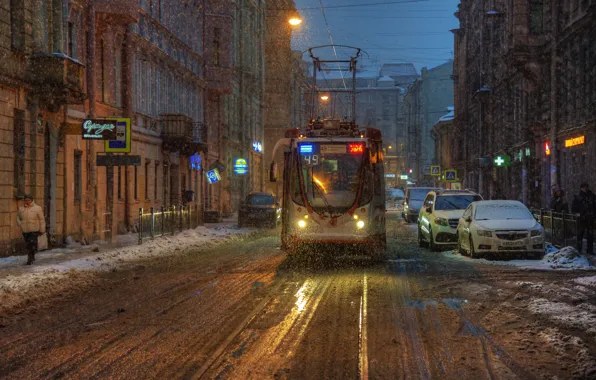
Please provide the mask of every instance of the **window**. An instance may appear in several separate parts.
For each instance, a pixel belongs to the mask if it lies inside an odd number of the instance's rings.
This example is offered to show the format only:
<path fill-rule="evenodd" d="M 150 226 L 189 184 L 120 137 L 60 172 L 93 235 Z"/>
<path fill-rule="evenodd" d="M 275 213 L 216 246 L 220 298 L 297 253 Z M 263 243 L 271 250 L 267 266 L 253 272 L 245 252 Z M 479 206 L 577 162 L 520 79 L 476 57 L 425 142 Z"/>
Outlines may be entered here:
<path fill-rule="evenodd" d="M 74 166 L 73 164 L 74 170 L 74 201 L 77 203 L 81 201 L 82 195 L 82 151 L 76 149 L 74 152 Z"/>
<path fill-rule="evenodd" d="M 214 53 L 213 58 L 213 65 L 215 66 L 219 66 L 220 64 L 220 37 L 221 29 L 219 28 L 214 28 L 213 35 L 213 49 Z"/>
<path fill-rule="evenodd" d="M 155 163 L 154 172 L 154 200 L 157 201 L 158 199 L 158 174 L 159 162 L 157 162 Z"/>
<path fill-rule="evenodd" d="M 76 58 L 75 54 L 76 56 L 75 49 L 76 51 L 75 42 L 75 30 L 74 23 L 70 22 L 68 22 L 67 31 L 67 55 L 71 57 Z"/>
<path fill-rule="evenodd" d="M 105 49 L 104 42 L 102 39 L 100 42 L 100 73 L 101 95 L 101 101 L 105 103 L 106 99 L 106 88 L 105 67 Z"/>
<path fill-rule="evenodd" d="M 124 46 L 120 44 L 121 48 L 115 50 L 114 55 L 114 93 L 115 91 L 114 105 L 117 107 L 121 107 L 122 99 L 122 59 Z"/>
<path fill-rule="evenodd" d="M 13 130 L 14 167 L 14 187 L 16 188 L 19 195 L 24 195 L 25 189 L 25 114 L 25 110 L 14 109 Z"/>
<path fill-rule="evenodd" d="M 122 166 L 118 166 L 118 182 L 117 195 L 119 200 L 123 199 L 122 196 L 122 185 L 123 181 L 122 174 Z"/>
<path fill-rule="evenodd" d="M 136 200 L 140 199 L 138 197 L 138 166 L 134 166 L 134 199 Z"/>
<path fill-rule="evenodd" d="M 150 199 L 149 188 L 149 180 L 150 180 L 149 176 L 149 172 L 150 162 L 146 162 L 145 165 L 145 174 L 144 172 L 145 178 L 145 199 L 148 200 Z"/>
<path fill-rule="evenodd" d="M 24 51 L 25 47 L 25 11 L 24 0 L 10 0 L 10 19 L 11 41 L 11 48 L 16 51 Z"/>

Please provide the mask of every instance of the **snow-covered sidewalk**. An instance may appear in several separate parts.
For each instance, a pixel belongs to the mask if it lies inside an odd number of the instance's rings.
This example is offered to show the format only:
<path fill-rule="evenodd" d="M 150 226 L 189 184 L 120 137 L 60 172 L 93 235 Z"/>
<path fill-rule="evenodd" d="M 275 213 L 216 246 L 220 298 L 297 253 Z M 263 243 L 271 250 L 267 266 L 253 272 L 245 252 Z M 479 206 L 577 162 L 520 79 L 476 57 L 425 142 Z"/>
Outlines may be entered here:
<path fill-rule="evenodd" d="M 198 227 L 192 230 L 186 230 L 172 236 L 165 236 L 146 241 L 142 245 L 138 245 L 137 235 L 124 235 L 117 238 L 115 244 L 95 244 L 88 246 L 73 244 L 67 248 L 60 248 L 38 253 L 33 266 L 24 266 L 25 256 L 16 256 L 0 259 L 0 313 L 28 299 L 38 298 L 35 293 L 44 294 L 58 292 L 73 281 L 79 281 L 93 272 L 114 270 L 124 265 L 145 259 L 175 255 L 190 249 L 201 251 L 218 246 L 228 241 L 241 238 L 258 232 L 259 230 L 238 227 L 235 223 L 228 222 Z"/>

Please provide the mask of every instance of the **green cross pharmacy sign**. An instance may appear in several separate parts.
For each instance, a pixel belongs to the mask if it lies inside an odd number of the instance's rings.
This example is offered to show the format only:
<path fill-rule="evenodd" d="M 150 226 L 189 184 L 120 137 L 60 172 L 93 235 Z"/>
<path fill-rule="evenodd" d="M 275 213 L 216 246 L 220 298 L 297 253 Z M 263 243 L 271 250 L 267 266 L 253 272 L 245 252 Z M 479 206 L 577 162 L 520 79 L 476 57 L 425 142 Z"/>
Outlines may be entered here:
<path fill-rule="evenodd" d="M 494 165 L 497 167 L 506 167 L 510 166 L 511 162 L 510 156 L 506 155 L 498 155 L 500 156 L 496 156 L 493 160 Z"/>

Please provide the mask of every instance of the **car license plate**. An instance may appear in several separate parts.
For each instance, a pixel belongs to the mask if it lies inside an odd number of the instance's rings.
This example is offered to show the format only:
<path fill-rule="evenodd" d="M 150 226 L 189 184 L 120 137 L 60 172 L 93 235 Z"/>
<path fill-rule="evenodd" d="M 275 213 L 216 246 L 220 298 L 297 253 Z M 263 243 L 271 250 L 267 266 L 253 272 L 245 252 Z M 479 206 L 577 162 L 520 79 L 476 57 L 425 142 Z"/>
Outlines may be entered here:
<path fill-rule="evenodd" d="M 515 246 L 521 246 L 525 245 L 525 241 L 523 240 L 517 240 L 515 241 L 503 241 L 499 244 L 502 246 L 506 246 L 508 247 Z"/>

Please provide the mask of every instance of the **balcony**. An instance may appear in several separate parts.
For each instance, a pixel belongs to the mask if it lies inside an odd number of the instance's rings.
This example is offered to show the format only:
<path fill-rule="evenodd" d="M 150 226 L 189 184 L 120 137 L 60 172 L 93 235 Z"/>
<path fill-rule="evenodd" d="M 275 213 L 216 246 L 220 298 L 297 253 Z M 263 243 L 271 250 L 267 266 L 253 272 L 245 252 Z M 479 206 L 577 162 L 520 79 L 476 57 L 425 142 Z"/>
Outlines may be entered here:
<path fill-rule="evenodd" d="M 215 92 L 224 94 L 228 94 L 232 93 L 232 80 L 233 76 L 232 69 L 230 68 L 218 66 L 207 66 L 205 72 L 205 76 L 207 89 Z"/>
<path fill-rule="evenodd" d="M 108 23 L 122 24 L 135 23 L 138 21 L 138 0 L 94 0 L 96 12 L 106 15 L 108 19 Z"/>
<path fill-rule="evenodd" d="M 76 60 L 69 57 L 61 53 L 53 53 L 51 54 L 41 54 L 33 55 L 29 60 L 29 66 L 27 74 L 27 81 L 34 86 L 33 92 L 39 99 L 40 103 L 54 113 L 64 104 L 81 104 L 85 98 L 83 83 L 84 83 L 84 65 Z"/>
<path fill-rule="evenodd" d="M 204 123 L 196 123 L 188 116 L 180 114 L 162 114 L 162 139 L 164 149 L 174 152 L 179 152 L 185 155 L 191 155 L 198 152 L 207 150 L 207 146 L 206 129 Z"/>

